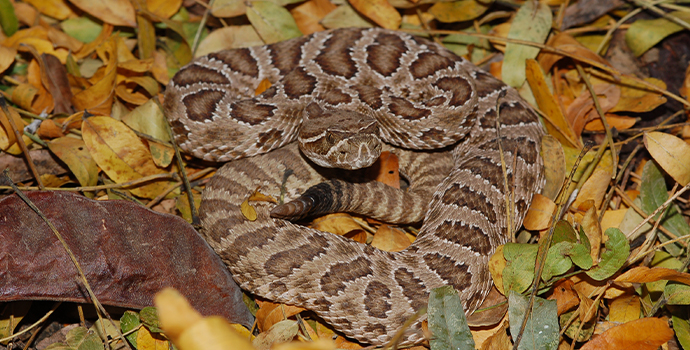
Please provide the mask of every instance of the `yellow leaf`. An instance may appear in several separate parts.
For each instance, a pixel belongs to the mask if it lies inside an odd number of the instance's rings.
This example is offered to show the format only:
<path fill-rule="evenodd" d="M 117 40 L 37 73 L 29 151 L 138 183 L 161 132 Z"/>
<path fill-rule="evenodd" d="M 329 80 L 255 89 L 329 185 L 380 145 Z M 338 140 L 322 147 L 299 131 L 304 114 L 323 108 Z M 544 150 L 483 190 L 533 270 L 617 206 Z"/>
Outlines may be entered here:
<path fill-rule="evenodd" d="M 256 89 L 255 92 L 255 96 L 258 95 L 259 95 L 265 91 L 269 88 L 270 88 L 272 84 L 271 83 L 267 78 L 264 78 L 259 84 Z"/>
<path fill-rule="evenodd" d="M 382 225 L 376 232 L 370 246 L 386 251 L 395 252 L 403 250 L 411 244 L 410 240 L 402 230 L 386 225 Z"/>
<path fill-rule="evenodd" d="M 76 16 L 76 14 L 72 11 L 68 5 L 65 0 L 27 0 L 26 2 L 32 5 L 41 13 L 59 20 L 64 20 L 71 16 Z"/>
<path fill-rule="evenodd" d="M 75 109 L 80 110 L 89 110 L 90 113 L 106 115 L 110 114 L 113 101 L 113 96 L 112 92 L 114 87 L 117 75 L 117 69 L 116 42 L 114 36 L 110 39 L 106 41 L 98 48 L 99 56 L 102 57 L 106 56 L 110 58 L 105 69 L 103 77 L 93 85 L 86 89 L 75 94 L 72 99 Z M 85 45 L 82 50 L 86 49 Z"/>
<path fill-rule="evenodd" d="M 623 295 L 612 300 L 609 313 L 609 321 L 623 323 L 638 319 L 640 316 L 640 307 L 641 305 L 639 297 L 635 295 Z"/>
<path fill-rule="evenodd" d="M 156 167 L 147 148 L 133 131 L 121 122 L 109 117 L 99 116 L 85 119 L 82 123 L 82 136 L 90 154 L 102 170 L 116 183 L 121 183 L 138 179 L 144 176 L 163 173 L 164 171 Z M 140 197 L 153 198 L 165 190 L 169 184 L 165 182 L 153 182 L 143 186 L 132 188 L 132 193 Z"/>
<path fill-rule="evenodd" d="M 290 10 L 290 12 L 295 19 L 299 29 L 303 34 L 308 35 L 319 31 L 323 31 L 325 28 L 319 23 L 327 14 L 336 9 L 336 6 L 328 0 L 310 0 Z"/>
<path fill-rule="evenodd" d="M 253 192 L 248 199 L 248 201 L 261 201 L 275 203 L 279 203 L 276 199 L 271 196 L 267 195 L 265 195 L 259 191 L 259 188 Z"/>
<path fill-rule="evenodd" d="M 98 180 L 98 167 L 89 153 L 83 140 L 70 137 L 61 137 L 55 139 L 48 143 L 49 150 L 66 164 L 82 186 L 95 186 Z"/>
<path fill-rule="evenodd" d="M 259 36 L 255 29 L 250 25 L 241 25 L 237 26 L 230 26 L 221 28 L 213 31 L 205 38 L 201 41 L 195 54 L 195 57 L 203 56 L 213 52 L 230 49 L 263 45 L 264 43 Z M 216 1 L 213 6 L 215 6 L 219 1 Z"/>
<path fill-rule="evenodd" d="M 666 98 L 660 94 L 639 86 L 621 85 L 621 97 L 617 104 L 609 112 L 617 112 L 621 111 L 641 113 L 650 111 L 662 104 L 666 102 Z M 664 81 L 654 78 L 645 78 L 644 80 L 664 90 L 666 89 L 666 85 Z"/>
<path fill-rule="evenodd" d="M 582 188 L 576 199 L 572 205 L 573 208 L 577 208 L 587 200 L 593 200 L 597 208 L 600 208 L 611 178 L 611 172 L 608 170 L 601 169 L 601 164 L 599 166 L 585 183 Z"/>
<path fill-rule="evenodd" d="M 675 180 L 682 186 L 687 185 L 690 181 L 690 146 L 680 138 L 672 135 L 660 132 L 650 132 L 644 134 L 644 143 L 650 154 L 659 165 Z"/>
<path fill-rule="evenodd" d="M 274 350 L 336 350 L 336 345 L 334 341 L 330 339 L 320 339 L 312 342 L 294 342 L 279 344 L 273 347 Z"/>
<path fill-rule="evenodd" d="M 241 204 L 241 211 L 245 218 L 249 220 L 250 221 L 254 221 L 256 220 L 258 216 L 254 207 L 252 207 L 249 203 L 249 198 L 246 198 Z"/>
<path fill-rule="evenodd" d="M 80 9 L 105 22 L 117 26 L 137 27 L 136 21 L 135 10 L 131 2 L 127 0 L 71 0 L 72 3 Z"/>
<path fill-rule="evenodd" d="M 173 15 L 178 12 L 182 4 L 182 0 L 146 0 L 146 6 L 148 10 L 157 15 L 164 18 L 169 18 Z"/>
<path fill-rule="evenodd" d="M 575 134 L 565 117 L 559 104 L 551 93 L 546 83 L 543 71 L 537 62 L 533 59 L 526 60 L 526 78 L 531 90 L 540 109 L 545 113 L 548 118 L 545 125 L 550 134 L 562 142 L 577 148 L 581 147 L 579 139 Z"/>
<path fill-rule="evenodd" d="M 349 0 L 349 2 L 358 12 L 384 28 L 391 29 L 398 29 L 402 21 L 402 18 L 400 14 L 393 6 L 389 4 L 387 0 Z"/>
<path fill-rule="evenodd" d="M 555 203 L 550 199 L 540 194 L 535 194 L 531 204 L 525 217 L 523 223 L 526 229 L 536 231 L 543 230 L 549 227 L 550 222 L 556 207 Z"/>
<path fill-rule="evenodd" d="M 311 227 L 318 230 L 331 233 L 338 235 L 345 235 L 355 231 L 363 231 L 363 227 L 348 214 L 342 213 L 332 213 L 313 220 Z"/>
<path fill-rule="evenodd" d="M 467 21 L 472 20 L 482 15 L 491 5 L 494 1 L 460 0 L 459 1 L 445 2 L 436 2 L 428 11 L 435 16 L 438 21 L 445 23 Z"/>
<path fill-rule="evenodd" d="M 170 346 L 168 341 L 161 335 L 156 333 L 152 333 L 145 327 L 141 327 L 137 334 L 137 350 L 168 350 Z"/>
<path fill-rule="evenodd" d="M 17 51 L 16 49 L 3 46 L 0 46 L 0 73 L 4 72 L 14 61 Z"/>
<path fill-rule="evenodd" d="M 500 293 L 505 295 L 503 279 L 503 271 L 506 266 L 507 262 L 503 255 L 504 246 L 502 245 L 497 247 L 489 262 L 489 270 L 493 279 L 494 285 Z"/>
<path fill-rule="evenodd" d="M 227 349 L 240 350 L 254 350 L 246 336 L 235 332 L 237 325 L 231 324 L 221 317 L 215 316 L 204 318 L 195 310 L 191 306 L 185 298 L 175 290 L 171 288 L 167 288 L 156 294 L 154 298 L 154 303 L 157 308 L 162 328 L 179 350 L 223 350 Z"/>

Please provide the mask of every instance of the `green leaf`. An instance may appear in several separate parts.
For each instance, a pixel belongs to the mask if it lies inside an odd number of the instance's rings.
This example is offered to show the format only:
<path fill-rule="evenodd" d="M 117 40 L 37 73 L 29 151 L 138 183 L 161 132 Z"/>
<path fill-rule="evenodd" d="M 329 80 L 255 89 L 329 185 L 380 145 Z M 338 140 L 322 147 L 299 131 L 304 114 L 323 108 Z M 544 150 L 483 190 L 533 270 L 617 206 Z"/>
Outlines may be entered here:
<path fill-rule="evenodd" d="M 138 313 L 128 310 L 123 315 L 120 320 L 121 333 L 126 333 L 138 327 L 141 323 Z M 137 349 L 137 338 L 138 330 L 126 336 L 126 339 Z"/>
<path fill-rule="evenodd" d="M 575 317 L 574 321 L 569 321 L 573 315 L 577 310 L 575 310 L 562 314 L 559 319 L 560 324 L 561 328 L 566 326 L 567 323 L 569 327 L 565 330 L 564 334 L 572 339 L 576 337 L 578 342 L 583 342 L 591 338 L 593 334 L 596 323 L 596 318 L 595 318 L 587 323 L 586 322 L 578 334 L 578 330 L 581 324 L 579 317 Z"/>
<path fill-rule="evenodd" d="M 510 30 L 507 38 L 523 40 L 539 43 L 544 43 L 551 29 L 552 23 L 552 12 L 548 5 L 541 2 L 527 1 L 521 6 L 513 20 Z M 540 49 L 536 47 L 529 46 L 511 43 L 507 43 L 502 70 L 502 79 L 508 85 L 518 88 L 524 84 L 526 78 L 525 71 L 526 66 L 525 61 L 536 57 Z"/>
<path fill-rule="evenodd" d="M 247 10 L 246 14 L 250 22 L 256 30 L 260 37 L 268 44 L 279 42 L 289 39 L 303 36 L 294 19 L 288 10 L 281 6 L 269 1 L 256 1 L 247 3 Z"/>
<path fill-rule="evenodd" d="M 590 254 L 590 250 L 585 245 L 577 243 L 578 244 L 574 244 L 570 251 L 567 253 L 575 265 L 585 270 L 590 269 L 593 264 L 592 258 Z"/>
<path fill-rule="evenodd" d="M 672 316 L 673 327 L 676 336 L 682 348 L 686 350 L 690 350 L 690 325 L 687 320 L 681 318 L 676 316 Z"/>
<path fill-rule="evenodd" d="M 521 293 L 531 286 L 534 276 L 535 264 L 538 250 L 538 246 L 534 244 L 525 244 L 507 243 L 504 247 L 504 257 L 506 260 L 506 266 L 503 271 L 503 275 L 504 289 L 506 292 L 512 290 Z"/>
<path fill-rule="evenodd" d="M 67 34 L 84 43 L 89 43 L 95 40 L 99 35 L 102 29 L 102 25 L 94 21 L 88 16 L 83 16 L 75 18 L 69 19 L 62 22 L 61 23 L 62 30 Z"/>
<path fill-rule="evenodd" d="M 552 246 L 558 243 L 563 242 L 570 242 L 574 243 L 577 242 L 577 237 L 576 233 L 574 229 L 570 223 L 564 220 L 559 220 L 556 224 L 554 230 L 552 241 Z"/>
<path fill-rule="evenodd" d="M 139 315 L 141 322 L 145 326 L 152 332 L 157 333 L 163 333 L 162 329 L 160 328 L 160 324 L 158 319 L 157 310 L 155 307 L 145 307 L 140 311 Z"/>
<path fill-rule="evenodd" d="M 665 202 L 668 198 L 667 188 L 663 173 L 654 162 L 647 162 L 643 169 L 640 187 L 640 194 L 634 201 L 645 213 L 650 214 Z M 690 233 L 690 226 L 674 204 L 668 210 L 662 221 L 661 225 L 675 235 L 679 237 Z M 644 219 L 631 207 L 626 213 L 620 227 L 621 231 L 628 233 Z M 681 243 L 674 243 L 663 246 L 663 249 L 673 256 L 679 256 L 683 249 Z M 638 234 L 646 234 L 651 231 L 652 226 L 647 222 L 638 232 Z M 663 243 L 671 239 L 662 232 L 658 232 L 659 240 Z M 655 220 L 659 218 L 658 214 L 655 218 Z"/>
<path fill-rule="evenodd" d="M 29 310 L 32 304 L 32 301 L 17 301 L 5 304 L 0 315 L 0 338 L 4 338 L 15 333 L 14 331 L 16 327 L 22 320 Z M 7 345 L 7 342 L 3 343 Z"/>
<path fill-rule="evenodd" d="M 45 349 L 47 350 L 101 350 L 104 348 L 101 340 L 96 333 L 89 332 L 86 328 L 80 327 L 76 327 L 68 332 L 66 336 L 66 343 L 58 343 L 52 344 Z"/>
<path fill-rule="evenodd" d="M 664 295 L 667 300 L 667 304 L 672 305 L 690 305 L 690 286 L 680 283 L 670 281 L 666 285 L 664 289 Z"/>
<path fill-rule="evenodd" d="M 560 242 L 552 246 L 548 251 L 545 264 L 542 273 L 542 279 L 546 281 L 550 280 L 553 276 L 557 276 L 566 273 L 572 266 L 572 262 L 570 258 L 566 256 L 573 247 L 573 243 L 563 241 L 565 242 Z"/>
<path fill-rule="evenodd" d="M 329 28 L 358 27 L 367 28 L 375 26 L 371 22 L 362 16 L 348 3 L 345 2 L 326 15 L 320 22 L 324 27 Z"/>
<path fill-rule="evenodd" d="M 626 237 L 618 228 L 609 228 L 603 233 L 609 237 L 609 238 L 605 245 L 605 249 L 601 255 L 601 260 L 598 265 L 586 272 L 587 275 L 598 281 L 601 281 L 611 276 L 621 268 L 628 257 L 630 251 L 630 247 Z"/>
<path fill-rule="evenodd" d="M 559 322 L 557 314 L 557 304 L 555 300 L 547 300 L 539 297 L 535 297 L 534 304 L 525 328 L 522 339 L 518 347 L 519 350 L 528 349 L 557 349 L 559 341 Z M 529 306 L 529 298 L 511 291 L 509 295 L 509 307 L 510 331 L 514 340 L 520 330 L 525 315 Z"/>
<path fill-rule="evenodd" d="M 427 310 L 429 327 L 433 335 L 430 341 L 431 350 L 469 349 L 468 350 L 474 349 L 475 344 L 466 319 L 461 300 L 456 290 L 451 286 L 443 286 L 432 290 L 429 299 L 428 312 Z"/>
<path fill-rule="evenodd" d="M 636 56 L 640 56 L 668 36 L 684 29 L 683 27 L 666 18 L 656 18 L 658 19 L 644 20 L 640 19 L 631 24 L 626 33 L 625 39 L 628 46 Z M 683 11 L 676 11 L 667 14 L 689 23 L 690 23 L 690 13 Z"/>
<path fill-rule="evenodd" d="M 18 20 L 15 13 L 13 4 L 8 0 L 0 0 L 0 25 L 7 36 L 10 36 L 17 32 L 18 28 Z"/>

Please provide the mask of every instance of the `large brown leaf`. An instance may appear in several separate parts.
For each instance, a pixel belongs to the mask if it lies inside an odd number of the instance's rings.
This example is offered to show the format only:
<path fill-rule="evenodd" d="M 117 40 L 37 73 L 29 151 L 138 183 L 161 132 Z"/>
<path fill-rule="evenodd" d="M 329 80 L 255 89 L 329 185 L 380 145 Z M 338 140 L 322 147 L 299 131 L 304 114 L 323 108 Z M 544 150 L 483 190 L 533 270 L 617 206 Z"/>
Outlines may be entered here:
<path fill-rule="evenodd" d="M 231 322 L 251 326 L 253 318 L 242 301 L 241 291 L 232 279 L 228 270 L 207 244 L 189 224 L 180 218 L 155 212 L 126 201 L 96 201 L 68 192 L 37 192 L 27 192 L 28 196 L 56 227 L 78 260 L 97 298 L 103 304 L 134 308 L 140 308 L 152 305 L 154 293 L 167 286 L 177 288 L 202 315 L 222 315 Z M 0 301 L 23 300 L 55 300 L 79 302 L 91 302 L 74 266 L 62 245 L 46 223 L 17 196 L 13 195 L 0 200 Z"/>

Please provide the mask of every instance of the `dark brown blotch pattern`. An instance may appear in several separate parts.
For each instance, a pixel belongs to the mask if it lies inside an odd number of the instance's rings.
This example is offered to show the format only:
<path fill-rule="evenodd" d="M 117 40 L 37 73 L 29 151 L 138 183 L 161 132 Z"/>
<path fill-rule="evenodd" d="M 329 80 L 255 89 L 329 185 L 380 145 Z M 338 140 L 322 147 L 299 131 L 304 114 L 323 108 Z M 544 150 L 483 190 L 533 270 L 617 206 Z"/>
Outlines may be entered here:
<path fill-rule="evenodd" d="M 429 269 L 433 271 L 442 279 L 459 291 L 462 291 L 470 287 L 471 283 L 471 277 L 468 266 L 462 262 L 459 262 L 447 256 L 435 253 L 424 254 L 423 258 Z"/>
<path fill-rule="evenodd" d="M 414 273 L 404 268 L 399 268 L 394 273 L 394 278 L 398 285 L 406 287 L 403 288 L 403 294 L 407 299 L 413 309 L 417 311 L 426 305 L 426 301 L 428 300 L 428 295 L 423 284 L 422 280 L 415 276 Z"/>
<path fill-rule="evenodd" d="M 302 56 L 301 49 L 304 44 L 311 36 L 304 36 L 296 39 L 281 42 L 267 46 L 272 60 L 275 67 L 279 69 L 281 75 L 285 75 L 296 67 L 297 67 Z"/>
<path fill-rule="evenodd" d="M 382 93 L 380 89 L 370 86 L 366 85 L 357 85 L 352 87 L 358 94 L 359 99 L 372 108 L 372 109 L 377 110 L 383 106 Z"/>
<path fill-rule="evenodd" d="M 279 142 L 282 138 L 283 134 L 283 130 L 276 129 L 272 129 L 265 132 L 259 133 L 259 137 L 256 145 L 258 149 L 267 150 L 271 149 L 273 145 Z"/>
<path fill-rule="evenodd" d="M 416 60 L 411 63 L 409 68 L 412 75 L 415 79 L 425 78 L 426 77 L 435 74 L 437 71 L 454 66 L 454 62 L 447 58 L 431 52 L 424 52 L 419 54 Z"/>
<path fill-rule="evenodd" d="M 388 316 L 386 313 L 392 309 L 392 307 L 389 301 L 391 294 L 391 290 L 384 284 L 378 281 L 372 281 L 367 286 L 365 290 L 364 306 L 369 316 L 384 319 Z"/>
<path fill-rule="evenodd" d="M 482 71 L 476 70 L 474 76 L 475 74 L 475 84 L 478 98 L 483 98 L 493 93 L 495 93 L 506 87 L 505 84 L 488 73 Z"/>
<path fill-rule="evenodd" d="M 471 98 L 473 89 L 471 84 L 464 78 L 460 77 L 442 77 L 436 81 L 434 85 L 441 89 L 445 91 L 452 92 L 452 96 L 450 102 L 449 100 L 449 105 L 453 106 L 458 107 L 465 105 Z"/>
<path fill-rule="evenodd" d="M 277 253 L 268 258 L 264 264 L 264 269 L 267 273 L 275 276 L 279 278 L 290 276 L 293 272 L 293 270 L 299 268 L 303 264 L 312 260 L 326 253 L 329 247 L 329 243 L 324 237 L 318 236 L 314 236 L 309 244 L 305 244 L 301 245 L 296 248 L 288 249 Z M 259 234 L 257 237 L 261 237 Z"/>
<path fill-rule="evenodd" d="M 481 213 L 491 222 L 495 222 L 497 215 L 494 206 L 485 195 L 479 192 L 472 191 L 469 187 L 455 183 L 445 191 L 442 196 L 442 203 L 449 205 L 455 205 L 459 207 L 466 207 Z"/>
<path fill-rule="evenodd" d="M 324 273 L 320 280 L 321 290 L 328 296 L 335 296 L 340 292 L 345 290 L 345 282 L 351 282 L 357 279 L 366 277 L 372 275 L 373 271 L 370 266 L 371 262 L 365 257 L 360 257 L 350 262 L 333 264 L 328 271 Z"/>
<path fill-rule="evenodd" d="M 399 36 L 391 34 L 380 34 L 377 38 L 375 43 L 367 47 L 367 64 L 373 70 L 385 77 L 389 77 L 400 68 L 400 60 L 403 55 L 408 49 L 404 42 Z"/>
<path fill-rule="evenodd" d="M 231 104 L 231 109 L 230 116 L 235 119 L 250 125 L 256 125 L 273 116 L 277 107 L 271 105 L 258 103 L 254 98 L 249 100 L 242 100 Z"/>
<path fill-rule="evenodd" d="M 186 108 L 188 118 L 195 121 L 200 122 L 207 120 L 211 120 L 218 104 L 224 98 L 224 93 L 220 91 L 208 90 L 203 90 L 196 93 L 185 96 L 182 101 Z"/>
<path fill-rule="evenodd" d="M 230 80 L 221 73 L 215 70 L 205 67 L 193 64 L 188 66 L 181 70 L 174 76 L 173 81 L 177 86 L 186 86 L 201 82 L 215 84 L 230 84 Z"/>
<path fill-rule="evenodd" d="M 431 114 L 431 111 L 429 110 L 417 108 L 409 101 L 405 99 L 397 97 L 391 97 L 390 99 L 389 108 L 392 113 L 404 119 L 412 121 L 421 119 L 427 117 Z"/>
<path fill-rule="evenodd" d="M 302 96 L 311 94 L 317 86 L 317 79 L 313 76 L 307 73 L 303 67 L 300 67 L 293 70 L 286 76 L 282 80 L 285 94 L 291 99 L 297 99 Z"/>
<path fill-rule="evenodd" d="M 331 37 L 324 42 L 324 47 L 328 47 L 328 50 L 324 50 L 314 59 L 324 73 L 334 76 L 341 76 L 349 79 L 357 73 L 357 67 L 350 55 L 351 49 L 355 46 L 357 41 L 363 36 L 362 32 L 358 30 L 341 30 L 332 33 Z"/>
<path fill-rule="evenodd" d="M 222 62 L 228 66 L 232 70 L 257 79 L 259 75 L 259 68 L 257 62 L 252 56 L 249 49 L 245 48 L 239 48 L 241 49 L 226 50 L 209 54 L 208 57 Z"/>
<path fill-rule="evenodd" d="M 341 103 L 346 104 L 352 102 L 352 97 L 341 90 L 336 88 L 334 89 L 330 89 L 320 96 L 319 96 L 321 100 L 328 104 L 332 105 L 336 105 Z"/>
<path fill-rule="evenodd" d="M 489 255 L 493 250 L 491 246 L 491 242 L 487 234 L 478 227 L 473 225 L 469 225 L 459 221 L 445 220 L 438 228 L 435 235 L 440 238 L 452 243 L 469 248 L 473 251 L 485 256 Z"/>

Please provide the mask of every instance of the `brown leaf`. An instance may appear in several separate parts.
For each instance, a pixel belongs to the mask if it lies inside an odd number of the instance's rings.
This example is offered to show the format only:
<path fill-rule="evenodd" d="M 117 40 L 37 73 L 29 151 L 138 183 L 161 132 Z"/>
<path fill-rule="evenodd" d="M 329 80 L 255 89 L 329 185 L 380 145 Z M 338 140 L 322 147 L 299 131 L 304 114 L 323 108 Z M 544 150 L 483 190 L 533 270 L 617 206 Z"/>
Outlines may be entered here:
<path fill-rule="evenodd" d="M 652 350 L 656 349 L 663 344 L 672 339 L 674 335 L 673 331 L 668 325 L 668 321 L 664 318 L 653 318 L 649 317 L 636 320 L 614 327 L 595 337 L 584 345 L 581 350 L 607 349 L 610 350 L 626 350 L 630 349 L 643 350 L 647 349 Z"/>
<path fill-rule="evenodd" d="M 261 331 L 265 331 L 271 328 L 275 324 L 288 318 L 298 314 L 306 309 L 300 307 L 289 305 L 276 303 L 268 301 L 261 301 L 260 309 L 256 312 L 257 325 Z"/>
<path fill-rule="evenodd" d="M 41 57 L 43 64 L 43 68 L 41 76 L 43 84 L 48 90 L 54 99 L 55 103 L 54 113 L 61 113 L 72 114 L 74 111 L 71 103 L 72 95 L 65 67 L 55 56 L 47 54 L 42 54 Z"/>
<path fill-rule="evenodd" d="M 555 286 L 552 295 L 548 297 L 549 301 L 555 299 L 557 303 L 557 314 L 560 315 L 566 312 L 571 310 L 579 304 L 579 299 L 577 291 L 573 287 L 574 283 L 570 280 L 560 280 Z"/>
<path fill-rule="evenodd" d="M 631 269 L 622 274 L 615 279 L 616 282 L 645 283 L 663 280 L 667 280 L 679 282 L 690 286 L 690 273 L 683 273 L 669 268 L 657 267 L 651 268 L 643 266 L 639 266 Z"/>
<path fill-rule="evenodd" d="M 610 305 L 609 318 L 610 322 L 616 322 L 623 323 L 635 320 L 640 318 L 640 309 L 641 305 L 640 298 L 636 295 L 624 295 L 612 300 Z"/>
<path fill-rule="evenodd" d="M 173 287 L 189 299 L 191 304 L 204 315 L 222 315 L 232 322 L 250 326 L 253 318 L 242 301 L 242 295 L 226 267 L 194 229 L 181 218 L 153 212 L 139 205 L 124 201 L 95 201 L 67 192 L 37 192 L 26 194 L 57 228 L 81 266 L 98 300 L 103 304 L 132 308 L 140 308 L 151 305 L 155 293 L 165 287 Z M 50 228 L 16 194 L 0 199 L 0 216 L 4 219 L 1 227 L 0 264 L 5 267 L 5 273 L 0 281 L 0 300 L 55 300 L 87 303 L 91 302 L 81 283 L 74 265 Z"/>
<path fill-rule="evenodd" d="M 370 246 L 386 251 L 395 252 L 403 250 L 411 244 L 410 240 L 402 230 L 386 225 L 382 225 L 376 232 Z"/>

